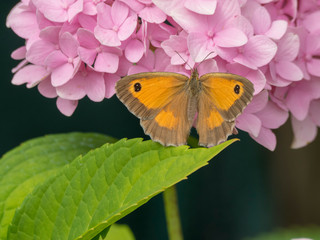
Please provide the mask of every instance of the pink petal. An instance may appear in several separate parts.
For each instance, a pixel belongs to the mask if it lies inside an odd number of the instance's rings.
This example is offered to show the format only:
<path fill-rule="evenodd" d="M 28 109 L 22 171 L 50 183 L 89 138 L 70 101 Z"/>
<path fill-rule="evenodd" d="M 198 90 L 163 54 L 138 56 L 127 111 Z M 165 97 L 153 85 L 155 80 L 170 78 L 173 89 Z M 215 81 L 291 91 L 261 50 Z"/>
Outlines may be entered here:
<path fill-rule="evenodd" d="M 264 109 L 268 102 L 268 96 L 269 98 L 268 92 L 267 90 L 263 90 L 258 94 L 254 96 L 252 100 L 246 108 L 245 107 L 244 113 L 255 113 Z"/>
<path fill-rule="evenodd" d="M 92 31 L 90 32 L 94 32 L 94 29 L 97 24 L 97 17 L 90 16 L 83 14 L 79 14 L 78 17 L 78 19 L 80 26 L 87 30 Z"/>
<path fill-rule="evenodd" d="M 315 76 L 319 76 L 320 78 L 320 59 L 316 59 L 314 58 L 308 62 L 307 63 L 307 68 L 310 74 L 311 74 Z"/>
<path fill-rule="evenodd" d="M 306 46 L 306 50 L 305 50 L 307 54 L 314 55 L 319 55 L 320 53 L 320 46 L 319 35 L 313 35 L 309 34 L 307 37 Z M 306 57 L 311 57 L 309 56 L 308 56 Z M 302 41 L 304 44 L 303 40 Z"/>
<path fill-rule="evenodd" d="M 319 33 L 320 29 L 319 22 L 320 16 L 320 12 L 318 8 L 318 11 L 313 12 L 308 14 L 307 13 L 303 22 L 303 25 L 310 31 L 308 32 L 315 33 Z"/>
<path fill-rule="evenodd" d="M 95 70 L 101 72 L 115 73 L 118 69 L 119 61 L 119 56 L 112 53 L 104 52 L 98 54 L 94 65 Z"/>
<path fill-rule="evenodd" d="M 198 69 L 197 67 L 200 76 L 201 76 L 207 73 L 215 72 L 219 72 L 219 67 L 218 69 L 217 62 L 213 59 L 208 59 L 204 61 L 199 64 Z"/>
<path fill-rule="evenodd" d="M 112 18 L 113 21 L 116 26 L 120 26 L 125 20 L 127 17 L 129 13 L 129 9 L 127 5 L 119 1 L 115 1 L 112 6 L 111 10 L 111 14 Z"/>
<path fill-rule="evenodd" d="M 132 39 L 128 44 L 126 47 L 125 51 L 125 55 L 126 57 L 130 62 L 135 63 L 139 61 L 142 57 L 144 53 L 144 46 L 142 42 L 137 39 Z"/>
<path fill-rule="evenodd" d="M 122 41 L 123 41 L 129 38 L 131 34 L 135 31 L 137 24 L 137 16 L 135 15 L 131 15 L 133 16 L 128 17 L 124 22 L 119 29 L 118 34 L 119 39 Z"/>
<path fill-rule="evenodd" d="M 276 137 L 274 133 L 269 129 L 262 126 L 258 137 L 256 137 L 252 136 L 253 139 L 260 144 L 268 149 L 272 151 L 274 151 L 276 146 Z"/>
<path fill-rule="evenodd" d="M 36 16 L 35 12 L 28 11 L 27 7 L 23 4 L 22 3 L 18 3 L 11 11 L 8 16 L 6 24 L 8 28 L 10 28 L 19 36 L 25 39 L 26 39 L 30 38 L 33 34 L 38 33 L 39 29 L 37 23 Z"/>
<path fill-rule="evenodd" d="M 61 28 L 60 26 L 50 26 L 41 30 L 39 36 L 41 39 L 47 42 L 49 43 L 47 44 L 58 44 L 59 40 L 59 39 Z"/>
<path fill-rule="evenodd" d="M 45 17 L 51 21 L 58 22 L 64 22 L 68 20 L 68 15 L 66 9 L 62 7 L 61 2 L 56 0 L 48 0 L 44 1 L 41 1 L 41 3 L 39 7 L 39 10 L 43 13 Z"/>
<path fill-rule="evenodd" d="M 25 58 L 26 56 L 26 48 L 27 47 L 24 46 L 20 47 L 12 52 L 11 54 L 11 58 L 15 59 L 16 60 L 21 60 Z"/>
<path fill-rule="evenodd" d="M 233 59 L 237 56 L 239 55 L 239 49 L 237 48 L 223 48 L 217 47 L 216 50 L 217 54 L 223 59 L 229 62 L 233 63 L 234 61 Z"/>
<path fill-rule="evenodd" d="M 299 67 L 295 64 L 291 62 L 287 61 L 283 61 L 276 63 L 275 67 L 277 72 L 282 78 L 293 81 L 298 81 L 302 79 L 303 77 L 303 73 Z"/>
<path fill-rule="evenodd" d="M 300 43 L 299 36 L 296 34 L 289 32 L 290 33 L 286 33 L 283 37 L 278 43 L 278 50 L 276 54 L 275 59 L 278 61 L 293 61 L 297 56 L 299 52 Z"/>
<path fill-rule="evenodd" d="M 248 39 L 246 35 L 240 30 L 236 28 L 228 28 L 221 31 L 217 32 L 215 36 L 214 41 L 219 47 L 236 47 L 241 46 L 247 43 Z"/>
<path fill-rule="evenodd" d="M 161 48 L 159 48 L 155 50 L 154 55 L 155 53 L 154 64 L 154 69 L 158 71 L 166 71 L 166 69 L 169 65 L 170 67 L 170 59 Z M 148 55 L 148 51 L 147 53 L 147 57 L 149 57 Z"/>
<path fill-rule="evenodd" d="M 207 17 L 207 20 L 211 27 L 217 31 L 219 31 L 225 28 L 228 21 L 229 21 L 237 16 L 241 15 L 241 13 L 240 6 L 238 1 L 230 0 L 232 1 L 219 1 L 218 3 L 214 14 Z"/>
<path fill-rule="evenodd" d="M 260 119 L 254 115 L 252 114 L 241 114 L 236 120 L 236 127 L 242 130 L 247 132 L 256 137 L 258 136 L 262 125 Z"/>
<path fill-rule="evenodd" d="M 71 58 L 78 56 L 78 52 L 77 52 L 79 45 L 78 41 L 68 32 L 65 32 L 60 36 L 59 43 L 61 50 L 65 55 Z"/>
<path fill-rule="evenodd" d="M 183 3 L 184 5 L 184 2 L 180 0 L 153 0 L 152 2 L 159 8 L 167 14 L 167 15 L 172 16 L 174 11 L 177 9 L 184 8 Z"/>
<path fill-rule="evenodd" d="M 72 64 L 70 63 L 66 63 L 56 68 L 52 71 L 51 78 L 51 82 L 54 87 L 57 87 L 62 85 L 69 81 L 72 77 L 74 73 L 74 68 Z"/>
<path fill-rule="evenodd" d="M 37 19 L 37 23 L 40 30 L 41 28 L 41 30 L 51 26 L 55 24 L 54 23 L 46 18 L 43 14 L 42 12 L 38 11 L 36 13 Z M 36 1 L 32 1 L 33 3 Z"/>
<path fill-rule="evenodd" d="M 56 50 L 56 51 L 51 52 L 47 58 L 46 59 L 44 63 L 47 66 L 52 69 L 53 69 L 59 66 L 68 62 L 68 60 L 66 56 L 60 51 Z"/>
<path fill-rule="evenodd" d="M 247 7 L 249 11 L 253 11 L 250 19 L 253 26 L 256 34 L 263 34 L 270 28 L 271 22 L 271 18 L 269 13 L 266 8 L 258 4 L 253 1 L 249 1 L 255 6 L 250 6 L 250 3 Z M 254 9 L 251 8 L 254 7 Z"/>
<path fill-rule="evenodd" d="M 27 65 L 21 69 L 14 75 L 12 80 L 12 84 L 16 85 L 20 85 L 25 83 L 28 85 L 25 85 L 29 88 L 33 87 L 50 74 L 44 67 L 36 65 Z"/>
<path fill-rule="evenodd" d="M 68 21 L 70 22 L 78 13 L 82 12 L 83 8 L 83 0 L 78 0 L 73 3 L 73 4 L 69 6 L 68 13 Z"/>
<path fill-rule="evenodd" d="M 55 51 L 56 51 L 56 47 L 51 43 L 50 43 L 46 41 L 41 40 L 34 42 L 29 49 L 26 56 L 26 59 L 30 62 L 34 64 L 41 65 L 43 65 L 45 60 L 48 56 L 51 53 Z"/>
<path fill-rule="evenodd" d="M 164 12 L 154 5 L 150 5 L 152 6 L 146 7 L 139 12 L 139 16 L 143 19 L 147 21 L 147 22 L 161 24 L 159 23 L 163 23 L 166 19 L 167 15 Z"/>
<path fill-rule="evenodd" d="M 12 73 L 16 73 L 18 71 L 23 67 L 29 63 L 25 58 L 24 60 L 23 60 L 15 67 L 11 70 Z"/>
<path fill-rule="evenodd" d="M 206 15 L 210 15 L 214 14 L 217 4 L 217 0 L 186 0 L 184 4 L 185 7 L 191 11 L 201 14 Z"/>
<path fill-rule="evenodd" d="M 93 33 L 91 31 L 81 28 L 77 30 L 77 33 L 78 41 L 81 47 L 87 48 L 91 48 L 90 49 L 99 47 L 100 45 L 99 41 L 95 38 Z"/>
<path fill-rule="evenodd" d="M 107 98 L 111 98 L 115 93 L 115 84 L 120 78 L 120 77 L 114 74 L 106 74 L 104 75 L 105 85 L 105 97 Z"/>
<path fill-rule="evenodd" d="M 238 56 L 234 58 L 234 62 L 235 61 L 248 67 L 254 69 L 256 69 L 256 67 L 260 67 L 265 65 L 269 63 L 275 55 L 275 54 L 277 50 L 277 46 L 273 41 L 266 37 L 262 35 L 257 35 L 252 37 L 251 37 L 248 42 L 243 48 L 243 54 Z"/>
<path fill-rule="evenodd" d="M 79 100 L 83 98 L 86 94 L 85 90 L 86 80 L 81 71 L 79 73 L 75 75 L 76 76 L 66 83 L 62 85 L 57 87 L 56 89 L 58 96 L 64 99 L 73 100 Z"/>
<path fill-rule="evenodd" d="M 44 96 L 48 98 L 53 98 L 57 97 L 56 88 L 52 86 L 51 82 L 51 78 L 49 77 L 47 77 L 38 84 L 38 91 Z"/>
<path fill-rule="evenodd" d="M 310 96 L 310 93 L 309 88 L 303 85 L 301 83 L 300 86 L 297 86 L 289 91 L 287 95 L 286 102 L 286 104 L 288 108 L 296 119 L 300 121 L 304 120 L 307 116 L 309 108 L 309 106 L 312 96 Z"/>
<path fill-rule="evenodd" d="M 185 30 L 191 33 L 192 32 L 196 32 L 205 33 L 210 29 L 210 25 L 208 23 L 208 17 L 204 15 L 200 15 L 187 9 L 183 7 L 179 8 L 173 9 L 172 14 L 173 19 Z M 162 8 L 163 12 L 167 12 L 163 10 Z M 181 3 L 183 4 L 182 0 Z"/>
<path fill-rule="evenodd" d="M 96 5 L 91 1 L 85 1 L 83 7 L 83 11 L 84 15 L 96 15 L 97 13 Z"/>
<path fill-rule="evenodd" d="M 317 127 L 309 117 L 307 117 L 302 121 L 297 120 L 293 115 L 291 119 L 292 126 L 294 134 L 294 138 L 291 147 L 295 149 L 300 148 L 305 146 L 314 140 L 317 134 Z"/>
<path fill-rule="evenodd" d="M 91 66 L 93 65 L 95 58 L 96 60 L 97 53 L 96 49 L 89 49 L 81 47 L 80 46 L 78 50 L 79 54 L 79 55 L 82 61 Z"/>
<path fill-rule="evenodd" d="M 57 107 L 61 113 L 67 116 L 71 116 L 75 110 L 78 104 L 78 101 L 72 100 L 68 100 L 58 97 L 57 100 L 56 105 L 57 103 Z"/>
<path fill-rule="evenodd" d="M 139 63 L 129 68 L 131 69 L 136 66 L 139 67 L 143 67 L 148 70 L 146 71 L 148 72 L 153 71 L 154 67 L 155 67 L 155 63 L 156 59 L 155 53 L 154 53 L 150 50 L 148 50 L 146 54 L 140 59 Z M 159 55 L 160 60 L 161 62 L 161 58 Z M 130 74 L 132 74 L 131 72 Z"/>
<path fill-rule="evenodd" d="M 198 33 L 190 33 L 187 40 L 188 48 L 191 56 L 194 60 L 196 62 L 200 62 L 212 51 L 209 47 L 208 45 L 209 43 L 208 38 L 206 35 Z M 212 57 L 216 56 L 216 55 L 215 51 L 211 56 Z"/>
<path fill-rule="evenodd" d="M 94 30 L 94 34 L 96 38 L 100 41 L 101 44 L 108 46 L 120 46 L 121 44 L 118 35 L 115 31 L 107 29 L 102 28 L 98 25 L 97 25 Z"/>
<path fill-rule="evenodd" d="M 152 4 L 152 2 L 151 1 L 147 3 L 143 3 L 143 1 L 139 0 L 141 1 L 133 0 L 119 0 L 129 6 L 132 10 L 136 12 L 140 12 L 145 6 L 145 4 Z"/>
<path fill-rule="evenodd" d="M 309 113 L 310 117 L 314 123 L 318 126 L 320 126 L 320 99 L 316 99 L 318 100 L 313 100 L 310 105 Z"/>
<path fill-rule="evenodd" d="M 98 4 L 97 5 L 97 22 L 99 27 L 107 29 L 112 29 L 114 25 L 113 20 L 112 22 L 111 11 L 111 7 L 108 5 L 102 2 Z"/>
<path fill-rule="evenodd" d="M 122 76 L 126 76 L 128 74 L 128 70 L 133 64 L 127 60 L 124 56 L 120 56 L 119 58 L 119 62 L 121 62 L 121 64 L 119 64 L 117 72 L 117 75 Z"/>
<path fill-rule="evenodd" d="M 137 74 L 135 73 L 149 72 L 153 70 L 151 69 L 146 68 L 148 67 L 138 65 L 135 65 L 131 67 L 130 68 L 128 72 L 128 75 Z"/>
<path fill-rule="evenodd" d="M 272 39 L 278 40 L 284 35 L 286 31 L 288 26 L 288 22 L 283 20 L 277 20 L 273 21 L 269 30 L 265 32 L 265 35 Z"/>
<path fill-rule="evenodd" d="M 283 125 L 287 120 L 289 116 L 289 115 L 288 111 L 285 111 L 279 107 L 274 103 L 270 101 L 269 101 L 266 107 L 261 111 L 257 113 L 256 112 L 256 116 L 260 118 L 263 126 L 272 129 L 276 129 Z"/>
<path fill-rule="evenodd" d="M 85 87 L 86 93 L 89 99 L 95 102 L 101 102 L 105 97 L 105 90 L 106 92 L 105 82 L 103 76 L 103 74 L 101 73 L 90 71 L 85 80 L 86 80 L 86 89 Z"/>

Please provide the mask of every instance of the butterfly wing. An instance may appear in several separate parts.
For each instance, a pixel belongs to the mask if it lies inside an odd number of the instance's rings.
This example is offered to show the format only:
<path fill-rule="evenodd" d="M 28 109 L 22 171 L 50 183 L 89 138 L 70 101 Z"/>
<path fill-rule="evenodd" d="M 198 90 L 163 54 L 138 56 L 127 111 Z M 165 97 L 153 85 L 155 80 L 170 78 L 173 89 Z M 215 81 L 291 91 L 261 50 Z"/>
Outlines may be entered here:
<path fill-rule="evenodd" d="M 237 116 L 241 114 L 243 110 L 248 104 L 251 100 L 253 96 L 254 88 L 252 83 L 247 79 L 241 76 L 233 74 L 227 73 L 210 73 L 204 75 L 199 79 L 202 84 L 204 90 L 202 94 L 206 94 L 213 103 L 216 108 L 225 120 L 229 121 L 233 121 Z"/>
<path fill-rule="evenodd" d="M 254 92 L 253 84 L 245 78 L 237 75 L 225 73 L 210 73 L 202 76 L 199 80 L 201 83 L 202 89 L 199 94 L 198 109 L 198 115 L 196 127 L 199 134 L 199 144 L 205 146 L 214 146 L 226 140 L 228 136 L 232 134 L 233 129 L 235 125 L 235 119 L 243 110 L 251 100 Z"/>
<path fill-rule="evenodd" d="M 153 140 L 161 143 L 164 145 L 180 145 L 185 144 L 191 127 L 192 122 L 188 118 L 188 107 L 190 100 L 190 98 L 185 89 L 188 77 L 177 73 L 155 72 L 150 73 L 140 73 L 127 76 L 119 80 L 116 85 L 116 93 L 118 97 L 127 107 L 132 113 L 141 119 L 140 122 L 146 134 L 150 135 Z"/>

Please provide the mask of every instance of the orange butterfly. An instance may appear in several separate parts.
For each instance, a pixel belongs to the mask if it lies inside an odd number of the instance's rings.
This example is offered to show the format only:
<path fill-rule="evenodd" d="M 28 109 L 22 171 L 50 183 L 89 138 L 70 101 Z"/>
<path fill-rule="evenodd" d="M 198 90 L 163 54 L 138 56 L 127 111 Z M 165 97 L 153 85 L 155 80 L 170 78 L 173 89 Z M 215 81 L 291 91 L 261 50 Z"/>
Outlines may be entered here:
<path fill-rule="evenodd" d="M 116 93 L 118 97 L 127 107 L 131 112 L 139 118 L 145 133 L 149 135 L 154 140 L 166 146 L 170 145 L 175 146 L 186 144 L 196 113 L 198 113 L 195 126 L 199 135 L 199 145 L 206 146 L 214 146 L 226 140 L 228 136 L 232 134 L 235 126 L 235 119 L 239 115 L 252 99 L 254 90 L 253 84 L 246 78 L 236 75 L 228 73 L 209 73 L 199 77 L 197 69 L 194 69 L 190 78 L 182 74 L 167 72 L 152 72 L 140 73 L 127 76 L 119 80 L 116 85 Z"/>

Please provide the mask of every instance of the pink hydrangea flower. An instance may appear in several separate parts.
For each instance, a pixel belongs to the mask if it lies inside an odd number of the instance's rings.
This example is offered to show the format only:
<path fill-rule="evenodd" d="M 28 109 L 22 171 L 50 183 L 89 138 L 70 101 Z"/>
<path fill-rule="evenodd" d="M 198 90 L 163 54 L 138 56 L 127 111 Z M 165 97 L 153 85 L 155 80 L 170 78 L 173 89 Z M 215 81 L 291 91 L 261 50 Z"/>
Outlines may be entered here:
<path fill-rule="evenodd" d="M 110 6 L 104 3 L 97 4 L 97 25 L 94 30 L 95 37 L 103 44 L 107 46 L 120 46 L 122 41 L 128 39 L 135 29 L 137 24 L 137 17 L 136 13 L 132 12 L 127 5 L 116 0 L 112 6 Z"/>
<path fill-rule="evenodd" d="M 190 75 L 190 68 L 198 67 L 200 75 L 209 72 L 228 72 L 244 76 L 254 84 L 254 99 L 236 120 L 236 127 L 246 132 L 256 141 L 270 150 L 274 150 L 276 146 L 276 136 L 273 131 L 285 123 L 290 118 L 294 134 L 292 148 L 303 147 L 315 138 L 320 122 L 320 59 L 320 1 L 228 0 L 94 0 L 21 0 L 10 12 L 7 19 L 7 24 L 17 35 L 25 40 L 25 45 L 14 51 L 11 57 L 21 62 L 12 70 L 14 74 L 12 83 L 18 85 L 25 84 L 29 88 L 37 86 L 40 93 L 47 98 L 56 98 L 57 108 L 66 116 L 71 116 L 82 98 L 87 97 L 91 100 L 97 102 L 113 96 L 115 92 L 115 84 L 122 76 L 139 72 L 160 71 L 176 72 Z"/>

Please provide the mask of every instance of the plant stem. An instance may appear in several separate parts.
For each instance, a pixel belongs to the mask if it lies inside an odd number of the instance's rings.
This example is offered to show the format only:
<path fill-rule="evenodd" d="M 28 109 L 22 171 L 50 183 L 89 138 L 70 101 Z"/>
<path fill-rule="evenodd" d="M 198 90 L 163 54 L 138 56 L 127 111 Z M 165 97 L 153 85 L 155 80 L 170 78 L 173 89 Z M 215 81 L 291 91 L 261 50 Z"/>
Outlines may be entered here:
<path fill-rule="evenodd" d="M 163 194 L 165 211 L 166 217 L 167 228 L 168 232 L 169 240 L 183 240 L 183 238 L 180 220 L 178 205 L 176 187 L 175 185 L 165 190 Z"/>

